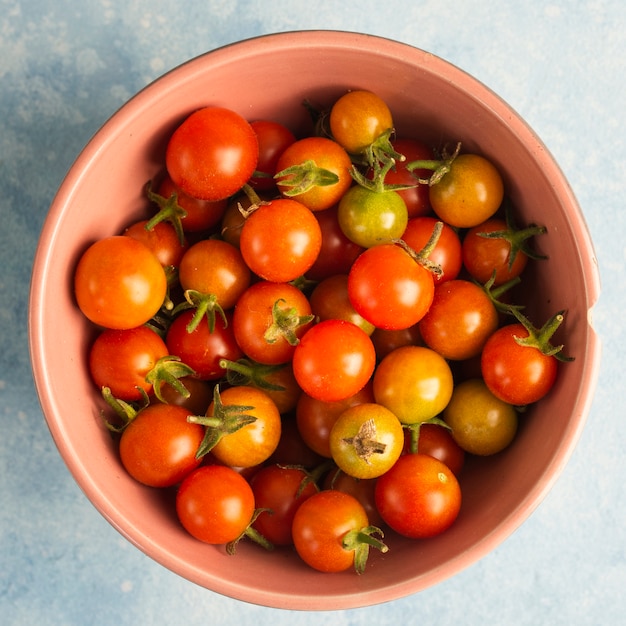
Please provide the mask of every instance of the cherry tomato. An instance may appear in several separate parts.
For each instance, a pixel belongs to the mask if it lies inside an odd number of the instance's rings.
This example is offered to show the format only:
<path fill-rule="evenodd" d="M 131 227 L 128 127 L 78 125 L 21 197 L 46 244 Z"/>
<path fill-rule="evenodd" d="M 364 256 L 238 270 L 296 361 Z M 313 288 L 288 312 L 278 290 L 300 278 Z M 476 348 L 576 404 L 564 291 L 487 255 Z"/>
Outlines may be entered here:
<path fill-rule="evenodd" d="M 204 429 L 197 424 L 189 423 L 187 419 L 192 413 L 183 407 L 156 403 L 142 409 L 124 429 L 121 436 L 119 450 L 122 463 L 127 472 L 136 480 L 151 487 L 169 487 L 178 483 L 200 464 L 201 460 L 195 457 L 204 435 Z"/>
<path fill-rule="evenodd" d="M 93 243 L 82 255 L 76 268 L 74 279 L 74 288 L 79 308 L 86 317 L 95 324 L 106 328 L 119 329 L 126 329 L 140 326 L 148 321 L 159 311 L 167 293 L 167 281 L 164 269 L 157 258 L 146 245 L 130 237 L 119 235 L 104 238 Z"/>
<path fill-rule="evenodd" d="M 408 217 L 406 206 L 401 196 L 395 191 L 374 191 L 360 185 L 354 185 L 342 196 L 338 206 L 338 218 L 340 226 L 346 237 L 361 247 L 368 248 L 400 238 L 406 229 Z"/>
<path fill-rule="evenodd" d="M 221 404 L 227 409 L 234 407 L 249 407 L 239 412 L 251 416 L 256 419 L 242 427 L 221 437 L 211 451 L 214 457 L 226 465 L 243 468 L 256 466 L 268 459 L 277 447 L 281 433 L 281 418 L 277 406 L 264 391 L 250 386 L 239 386 L 228 388 L 221 392 Z M 207 417 L 217 416 L 215 402 L 212 402 L 207 411 Z"/>
<path fill-rule="evenodd" d="M 354 555 L 359 546 L 366 547 L 358 538 L 358 533 L 367 529 L 370 524 L 365 510 L 356 498 L 346 493 L 335 490 L 325 490 L 313 495 L 300 505 L 295 514 L 292 529 L 294 545 L 298 554 L 310 567 L 323 572 L 340 572 L 355 566 L 360 573 L 364 566 L 360 555 Z"/>
<path fill-rule="evenodd" d="M 204 200 L 217 201 L 225 199 L 237 192 L 252 177 L 257 164 L 259 147 L 256 134 L 248 122 L 238 113 L 222 107 L 205 107 L 190 114 L 177 128 L 171 136 L 166 149 L 166 166 L 168 174 L 177 186 L 190 196 Z"/>
<path fill-rule="evenodd" d="M 434 281 L 431 272 L 415 260 L 402 248 L 394 244 L 382 244 L 368 249 L 361 254 L 354 263 L 349 273 L 348 290 L 350 301 L 357 312 L 364 318 L 378 328 L 397 330 L 413 326 L 425 315 L 431 305 L 434 294 Z"/>
<path fill-rule="evenodd" d="M 440 235 L 434 248 L 428 256 L 429 260 L 441 267 L 442 271 L 441 275 L 434 275 L 435 285 L 457 278 L 462 267 L 462 244 L 456 231 L 444 222 Z M 424 248 L 432 235 L 438 219 L 430 216 L 421 216 L 409 220 L 402 237 L 406 244 L 417 252 Z"/>
<path fill-rule="evenodd" d="M 298 429 L 304 442 L 320 456 L 328 458 L 332 457 L 330 446 L 330 433 L 339 416 L 347 409 L 358 404 L 369 402 L 374 402 L 372 384 L 368 381 L 364 387 L 346 399 L 330 402 L 319 400 L 303 393 L 300 397 L 296 409 L 296 421 Z"/>
<path fill-rule="evenodd" d="M 499 399 L 492 394 L 482 379 L 470 379 L 457 384 L 454 389 L 450 402 L 444 411 L 443 418 L 452 430 L 452 435 L 454 439 L 462 449 L 472 454 L 484 456 L 491 455 L 501 451 L 507 447 L 513 440 L 517 431 L 518 420 L 515 408 L 511 405 Z"/>
<path fill-rule="evenodd" d="M 330 128 L 333 138 L 351 154 L 361 154 L 377 139 L 385 132 L 393 129 L 393 120 L 391 112 L 387 104 L 377 94 L 364 90 L 354 90 L 343 95 L 332 106 L 329 118 Z"/>
<path fill-rule="evenodd" d="M 375 351 L 369 336 L 354 324 L 340 320 L 326 320 L 311 327 L 305 334 L 296 348 L 293 359 L 293 368 L 296 379 L 305 393 L 318 399 L 326 401 L 338 401 L 350 397 L 363 388 L 373 373 L 375 365 Z"/>
<path fill-rule="evenodd" d="M 443 463 L 434 457 L 424 454 L 409 454 L 401 456 L 393 467 L 377 480 L 375 495 L 377 507 L 382 518 L 389 526 L 401 535 L 411 538 L 427 538 L 435 536 L 447 530 L 457 518 L 461 507 L 461 489 L 453 472 Z"/>
<path fill-rule="evenodd" d="M 180 377 L 179 381 L 190 394 L 186 397 L 168 383 L 164 383 L 161 388 L 161 395 L 165 404 L 182 406 L 194 415 L 204 415 L 213 398 L 213 392 L 214 386 L 210 383 L 200 380 L 193 376 Z M 154 402 L 160 402 L 155 397 Z"/>
<path fill-rule="evenodd" d="M 261 509 L 268 509 L 261 512 L 254 522 L 252 526 L 274 545 L 293 545 L 292 524 L 296 511 L 302 503 L 318 491 L 315 482 L 309 478 L 306 472 L 299 468 L 271 465 L 260 469 L 252 478 L 250 482 L 255 498 L 256 508 Z"/>
<path fill-rule="evenodd" d="M 378 328 L 370 335 L 376 351 L 377 359 L 381 360 L 388 354 L 397 348 L 409 345 L 423 345 L 419 331 L 419 323 L 404 329 L 394 330 L 387 330 Z"/>
<path fill-rule="evenodd" d="M 186 477 L 180 486 L 176 496 L 176 511 L 182 526 L 195 538 L 208 544 L 225 544 L 235 540 L 245 532 L 251 522 L 255 507 L 254 496 L 251 488 L 246 479 L 231 468 L 219 465 L 210 465 L 200 467 Z"/>
<path fill-rule="evenodd" d="M 504 195 L 504 186 L 503 181 L 496 167 L 485 157 L 475 154 L 460 154 L 452 161 L 449 172 L 445 174 L 439 182 L 430 186 L 429 196 L 433 210 L 443 221 L 454 227 L 463 228 L 471 228 L 493 216 L 500 206 Z"/>
<path fill-rule="evenodd" d="M 183 256 L 188 247 L 188 243 L 181 244 L 174 228 L 169 222 L 159 222 L 154 227 L 149 230 L 146 227 L 148 220 L 141 220 L 131 225 L 124 231 L 124 235 L 132 237 L 140 241 L 146 245 L 158 259 L 162 266 L 167 267 L 169 266 L 178 267 Z"/>
<path fill-rule="evenodd" d="M 415 448 L 413 445 L 413 432 L 415 432 L 412 428 L 405 428 L 405 444 L 404 453 L 414 453 L 425 454 L 435 457 L 449 467 L 452 472 L 458 477 L 462 471 L 465 461 L 465 450 L 461 448 L 452 435 L 450 430 L 441 425 L 432 423 L 424 423 L 419 425 L 417 430 L 415 440 Z"/>
<path fill-rule="evenodd" d="M 262 205 L 247 218 L 241 232 L 240 247 L 243 257 L 251 270 L 263 279 L 274 282 L 289 282 L 305 274 L 315 261 L 321 248 L 321 230 L 318 222 L 311 211 L 301 203 L 293 199 L 281 198 Z"/>
<path fill-rule="evenodd" d="M 249 285 L 251 280 L 251 273 L 238 249 L 232 245 L 224 241 L 216 239 L 204 239 L 191 246 L 182 259 L 179 268 L 179 281 L 183 289 L 196 291 L 202 294 L 213 296 L 218 304 L 225 310 L 231 309 L 241 295 Z"/>
<path fill-rule="evenodd" d="M 90 349 L 89 356 L 89 368 L 92 379 L 98 388 L 108 387 L 115 398 L 127 401 L 141 400 L 142 392 L 150 394 L 153 384 L 146 379 L 161 358 L 168 356 L 168 348 L 159 335 L 146 325 L 131 329 L 106 329 L 97 336 Z"/>
<path fill-rule="evenodd" d="M 323 457 L 310 448 L 304 440 L 299 431 L 297 423 L 293 415 L 282 415 L 281 436 L 278 446 L 268 460 L 269 463 L 273 463 L 284 466 L 295 465 L 308 469 L 312 469 L 318 466 L 324 461 Z"/>
<path fill-rule="evenodd" d="M 390 469 L 402 452 L 404 445 L 404 433 L 401 423 L 392 412 L 383 406 L 375 403 L 362 403 L 347 409 L 339 416 L 330 433 L 330 446 L 332 457 L 338 467 L 348 474 L 356 478 L 367 479 L 376 478 Z"/>
<path fill-rule="evenodd" d="M 328 319 L 338 319 L 348 321 L 359 327 L 370 336 L 374 330 L 374 326 L 357 313 L 349 300 L 348 291 L 348 274 L 337 274 L 320 281 L 312 292 L 309 298 L 312 314 L 321 321 Z"/>
<path fill-rule="evenodd" d="M 187 329 L 196 312 L 192 310 L 184 310 L 171 323 L 167 331 L 165 342 L 170 354 L 179 357 L 182 361 L 193 369 L 196 378 L 207 381 L 216 381 L 223 377 L 226 372 L 220 365 L 220 360 L 225 359 L 235 361 L 243 357 L 243 353 L 235 339 L 232 323 L 232 314 L 229 310 L 225 314 L 225 320 L 217 315 L 212 331 L 207 322 L 201 322 L 190 333 Z"/>
<path fill-rule="evenodd" d="M 328 473 L 325 478 L 323 485 L 324 489 L 334 489 L 351 495 L 357 499 L 365 509 L 370 524 L 379 527 L 383 525 L 383 521 L 376 507 L 375 500 L 375 488 L 377 479 L 362 479 L 356 478 L 347 474 L 340 469 L 336 468 Z"/>
<path fill-rule="evenodd" d="M 239 298 L 235 307 L 233 317 L 233 332 L 242 351 L 252 360 L 265 364 L 280 364 L 290 362 L 298 342 L 311 325 L 313 320 L 311 308 L 308 299 L 299 289 L 288 283 L 278 283 L 266 281 L 259 281 L 250 286 Z"/>
<path fill-rule="evenodd" d="M 520 406 L 536 402 L 547 394 L 553 386 L 557 378 L 558 362 L 554 356 L 544 354 L 537 348 L 530 346 L 522 346 L 515 339 L 529 337 L 527 329 L 519 322 L 501 327 L 492 334 L 484 345 L 481 357 L 481 372 L 487 386 L 494 395 L 507 403 Z"/>
<path fill-rule="evenodd" d="M 282 196 L 293 197 L 313 211 L 321 211 L 336 205 L 352 184 L 352 177 L 350 173 L 352 162 L 346 151 L 337 143 L 329 138 L 313 136 L 301 139 L 290 145 L 279 157 L 276 168 L 279 175 L 275 180 Z"/>
<path fill-rule="evenodd" d="M 336 274 L 347 274 L 355 260 L 364 249 L 347 238 L 339 226 L 337 206 L 326 210 L 314 213 L 320 227 L 322 235 L 322 241 L 320 251 L 316 260 L 306 273 L 306 277 L 311 280 L 318 281 Z"/>
<path fill-rule="evenodd" d="M 413 424 L 431 419 L 441 413 L 449 401 L 452 393 L 453 383 L 452 373 L 446 360 L 436 352 L 426 347 L 416 346 L 406 346 L 397 349 L 389 354 L 379 363 L 373 378 L 373 389 L 376 402 L 386 407 L 394 413 L 403 424 Z"/>
<path fill-rule="evenodd" d="M 289 128 L 278 122 L 271 120 L 255 120 L 250 124 L 257 137 L 259 149 L 259 155 L 255 174 L 249 181 L 250 185 L 257 190 L 273 190 L 277 187 L 274 177 L 277 171 L 276 165 L 281 154 L 292 144 L 297 140 Z"/>
<path fill-rule="evenodd" d="M 497 328 L 499 321 L 498 313 L 492 301 L 483 288 L 470 281 L 459 279 L 455 279 L 436 286 L 432 304 L 429 310 L 419 323 L 420 334 L 424 343 L 448 360 L 462 360 L 472 358 L 479 355 L 486 341 Z"/>

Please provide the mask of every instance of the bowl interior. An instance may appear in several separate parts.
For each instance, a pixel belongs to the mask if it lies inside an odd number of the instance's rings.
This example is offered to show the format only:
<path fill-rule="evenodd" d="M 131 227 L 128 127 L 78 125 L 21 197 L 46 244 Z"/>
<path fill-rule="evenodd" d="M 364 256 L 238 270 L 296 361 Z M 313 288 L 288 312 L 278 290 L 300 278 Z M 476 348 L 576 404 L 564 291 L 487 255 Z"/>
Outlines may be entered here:
<path fill-rule="evenodd" d="M 568 185 L 542 143 L 506 104 L 473 78 L 427 52 L 373 36 L 325 31 L 265 36 L 213 51 L 174 70 L 140 92 L 100 130 L 76 161 L 57 194 L 43 230 L 33 269 L 30 317 L 31 351 L 34 375 L 44 414 L 59 451 L 85 494 L 114 527 L 148 555 L 184 577 L 219 593 L 262 605 L 295 609 L 336 609 L 375 604 L 408 595 L 443 580 L 485 555 L 521 524 L 543 498 L 567 460 L 583 426 L 597 376 L 599 344 L 588 318 L 599 291 L 595 258 L 584 221 Z M 72 290 L 73 269 L 82 251 L 97 238 L 118 232 L 147 209 L 142 185 L 163 170 L 164 146 L 174 127 L 194 109 L 210 104 L 231 107 L 250 120 L 265 118 L 281 120 L 297 132 L 308 128 L 308 115 L 301 103 L 306 99 L 324 106 L 351 87 L 374 90 L 390 104 L 399 136 L 414 136 L 438 145 L 458 142 L 493 159 L 503 173 L 509 193 L 523 221 L 545 224 L 549 232 L 536 243 L 550 259 L 534 272 L 532 317 L 542 322 L 559 308 L 568 310 L 562 338 L 576 361 L 563 365 L 556 389 L 524 417 L 514 445 L 497 457 L 469 463 L 462 478 L 464 505 L 455 525 L 440 537 L 426 541 L 410 541 L 389 535 L 389 554 L 373 554 L 365 574 L 321 574 L 307 568 L 288 549 L 267 553 L 243 541 L 235 557 L 226 556 L 223 549 L 204 545 L 186 535 L 175 518 L 171 495 L 140 486 L 126 475 L 118 460 L 116 448 L 101 421 L 99 397 L 88 376 L 84 358 L 93 333 L 75 305 Z"/>

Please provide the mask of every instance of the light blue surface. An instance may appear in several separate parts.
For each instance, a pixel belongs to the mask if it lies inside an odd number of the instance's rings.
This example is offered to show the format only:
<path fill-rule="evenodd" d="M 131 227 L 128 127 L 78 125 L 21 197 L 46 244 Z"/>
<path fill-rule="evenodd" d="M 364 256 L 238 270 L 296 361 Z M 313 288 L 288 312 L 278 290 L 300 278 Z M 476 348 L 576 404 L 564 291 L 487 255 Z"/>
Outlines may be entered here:
<path fill-rule="evenodd" d="M 10 625 L 245 624 L 397 624 L 613 625 L 626 620 L 626 468 L 623 385 L 625 228 L 626 168 L 626 5 L 622 0 L 536 1 L 338 1 L 152 0 L 0 0 L 0 623 Z M 327 613 L 293 613 L 248 605 L 199 588 L 156 564 L 123 539 L 94 509 L 72 480 L 49 435 L 32 384 L 27 348 L 26 313 L 31 260 L 47 209 L 68 167 L 94 132 L 131 95 L 164 72 L 194 56 L 224 44 L 265 33 L 314 28 L 352 30 L 384 36 L 424 48 L 460 66 L 496 91 L 531 124 L 560 163 L 583 208 L 600 261 L 603 291 L 593 319 L 605 345 L 599 387 L 583 436 L 560 480 L 532 517 L 494 552 L 454 578 L 412 597 L 371 608 Z"/>

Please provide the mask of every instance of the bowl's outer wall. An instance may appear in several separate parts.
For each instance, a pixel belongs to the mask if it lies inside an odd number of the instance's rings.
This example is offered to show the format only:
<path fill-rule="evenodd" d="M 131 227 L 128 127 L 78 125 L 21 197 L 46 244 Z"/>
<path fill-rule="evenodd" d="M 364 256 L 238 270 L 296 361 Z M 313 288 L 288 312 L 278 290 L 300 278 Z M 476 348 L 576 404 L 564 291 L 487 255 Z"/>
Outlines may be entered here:
<path fill-rule="evenodd" d="M 475 79 L 426 52 L 373 36 L 325 31 L 266 36 L 219 49 L 183 65 L 140 92 L 107 123 L 84 150 L 62 184 L 45 223 L 33 269 L 30 317 L 31 351 L 35 380 L 46 419 L 56 444 L 78 484 L 102 514 L 135 545 L 168 568 L 209 589 L 250 602 L 282 608 L 320 610 L 370 605 L 408 595 L 445 579 L 485 555 L 519 526 L 546 494 L 569 457 L 583 427 L 597 377 L 600 344 L 589 322 L 589 313 L 599 294 L 599 281 L 594 253 L 582 215 L 566 181 L 541 142 L 507 105 Z M 533 303 L 528 312 L 540 323 L 560 308 L 568 311 L 560 337 L 575 360 L 562 366 L 556 389 L 524 417 L 515 444 L 496 457 L 469 464 L 462 478 L 464 503 L 459 519 L 446 534 L 428 541 L 408 541 L 389 535 L 390 553 L 372 555 L 366 574 L 323 575 L 307 568 L 289 551 L 265 552 L 244 542 L 234 557 L 226 556 L 223 549 L 201 544 L 184 533 L 175 518 L 171 495 L 144 488 L 128 477 L 120 465 L 115 447 L 101 420 L 99 397 L 88 376 L 84 358 L 94 332 L 79 313 L 72 294 L 72 271 L 83 249 L 101 236 L 117 233 L 148 210 L 142 186 L 163 171 L 164 145 L 175 126 L 192 110 L 208 105 L 228 106 L 251 120 L 265 118 L 281 120 L 297 132 L 308 132 L 309 118 L 302 105 L 304 98 L 324 106 L 352 87 L 373 90 L 390 103 L 399 136 L 414 136 L 438 145 L 462 141 L 466 150 L 477 150 L 499 165 L 521 221 L 544 224 L 549 231 L 536 244 L 550 258 L 532 271 Z"/>

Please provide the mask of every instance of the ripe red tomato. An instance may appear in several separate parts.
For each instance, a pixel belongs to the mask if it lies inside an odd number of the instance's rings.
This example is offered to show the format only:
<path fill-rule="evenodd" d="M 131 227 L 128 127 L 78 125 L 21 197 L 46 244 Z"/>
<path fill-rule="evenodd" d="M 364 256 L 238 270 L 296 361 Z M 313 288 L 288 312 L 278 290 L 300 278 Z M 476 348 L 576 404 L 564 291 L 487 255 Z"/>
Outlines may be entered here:
<path fill-rule="evenodd" d="M 187 476 L 180 486 L 176 496 L 176 509 L 178 517 L 185 530 L 198 540 L 211 544 L 226 544 L 239 538 L 249 526 L 255 510 L 255 503 L 252 489 L 246 479 L 230 467 L 219 465 L 210 465 L 200 467 Z"/>
<path fill-rule="evenodd" d="M 256 509 L 268 509 L 261 512 L 254 522 L 252 526 L 274 545 L 293 545 L 292 524 L 296 511 L 303 502 L 316 493 L 318 489 L 314 481 L 301 468 L 270 465 L 260 469 L 252 478 L 250 482 L 255 498 Z"/>
<path fill-rule="evenodd" d="M 286 197 L 293 197 L 313 211 L 321 211 L 336 205 L 352 184 L 352 177 L 350 173 L 352 162 L 346 151 L 336 142 L 328 138 L 314 136 L 301 139 L 290 145 L 280 156 L 276 166 L 277 174 L 276 183 L 281 194 Z"/>
<path fill-rule="evenodd" d="M 323 489 L 334 489 L 351 495 L 357 499 L 365 509 L 370 524 L 379 527 L 383 525 L 383 521 L 376 507 L 375 500 L 375 488 L 377 479 L 359 479 L 349 475 L 337 468 L 328 473 L 325 478 L 323 484 Z"/>
<path fill-rule="evenodd" d="M 296 200 L 285 198 L 281 198 L 259 206 L 246 220 L 240 234 L 240 249 L 244 259 L 251 270 L 263 279 L 274 282 L 289 282 L 305 274 L 315 261 L 320 251 L 322 238 L 320 226 L 313 213 L 305 206 Z"/>
<path fill-rule="evenodd" d="M 400 457 L 394 466 L 377 480 L 375 494 L 376 504 L 382 518 L 390 527 L 403 536 L 419 539 L 436 536 L 449 528 L 457 518 L 461 505 L 461 491 L 458 481 L 450 468 L 434 457 L 424 454 L 408 454 Z"/>
<path fill-rule="evenodd" d="M 404 453 L 417 453 L 432 456 L 444 463 L 458 478 L 465 463 L 465 452 L 455 440 L 449 429 L 441 425 L 432 423 L 422 423 L 416 430 L 409 428 L 405 429 L 405 444 Z M 413 433 L 417 435 L 413 441 Z"/>
<path fill-rule="evenodd" d="M 224 200 L 236 192 L 252 177 L 257 164 L 259 147 L 256 134 L 248 122 L 238 113 L 222 107 L 205 107 L 190 114 L 177 128 L 171 136 L 166 149 L 166 167 L 169 175 L 177 186 L 192 197 L 212 201 Z"/>
<path fill-rule="evenodd" d="M 82 255 L 77 265 L 74 277 L 74 288 L 78 305 L 83 314 L 93 323 L 106 328 L 119 329 L 126 329 L 140 326 L 148 321 L 159 311 L 167 293 L 167 281 L 164 269 L 157 258 L 146 245 L 130 237 L 119 235 L 104 238 L 93 243 Z"/>
<path fill-rule="evenodd" d="M 278 170 L 276 166 L 281 155 L 289 146 L 295 142 L 296 138 L 289 128 L 278 122 L 271 120 L 255 120 L 250 124 L 257 136 L 259 148 L 259 155 L 255 173 L 249 182 L 252 187 L 258 191 L 265 190 L 273 190 L 277 187 L 274 176 Z"/>
<path fill-rule="evenodd" d="M 124 231 L 124 235 L 132 237 L 144 243 L 152 252 L 157 258 L 163 267 L 173 266 L 177 268 L 182 257 L 188 248 L 187 242 L 181 244 L 175 229 L 171 223 L 165 222 L 159 222 L 150 229 L 145 228 L 149 222 L 148 220 L 141 220 L 131 225 Z"/>
<path fill-rule="evenodd" d="M 125 428 L 122 433 L 119 450 L 122 463 L 127 472 L 136 480 L 151 487 L 169 487 L 178 483 L 200 464 L 201 460 L 196 455 L 204 435 L 204 429 L 198 424 L 189 423 L 187 419 L 192 413 L 183 407 L 156 403 L 141 410 Z"/>
<path fill-rule="evenodd" d="M 363 388 L 372 375 L 375 365 L 375 351 L 369 336 L 354 324 L 340 320 L 326 320 L 311 327 L 305 334 L 296 348 L 293 358 L 293 370 L 297 381 L 305 393 L 318 399 L 326 401 L 338 401 L 350 397 Z"/>
<path fill-rule="evenodd" d="M 354 263 L 349 273 L 348 290 L 350 301 L 357 312 L 365 319 L 378 328 L 398 330 L 412 326 L 422 318 L 430 307 L 434 294 L 434 281 L 431 272 L 415 260 L 402 248 L 394 244 L 380 244 L 364 251 Z"/>
<path fill-rule="evenodd" d="M 159 335 L 146 325 L 130 329 L 106 329 L 97 336 L 90 349 L 89 356 L 89 368 L 92 379 L 98 388 L 108 387 L 115 398 L 127 401 L 135 401 L 142 399 L 142 391 L 148 394 L 152 391 L 152 383 L 147 380 L 148 375 L 162 358 L 168 356 L 168 348 Z"/>

